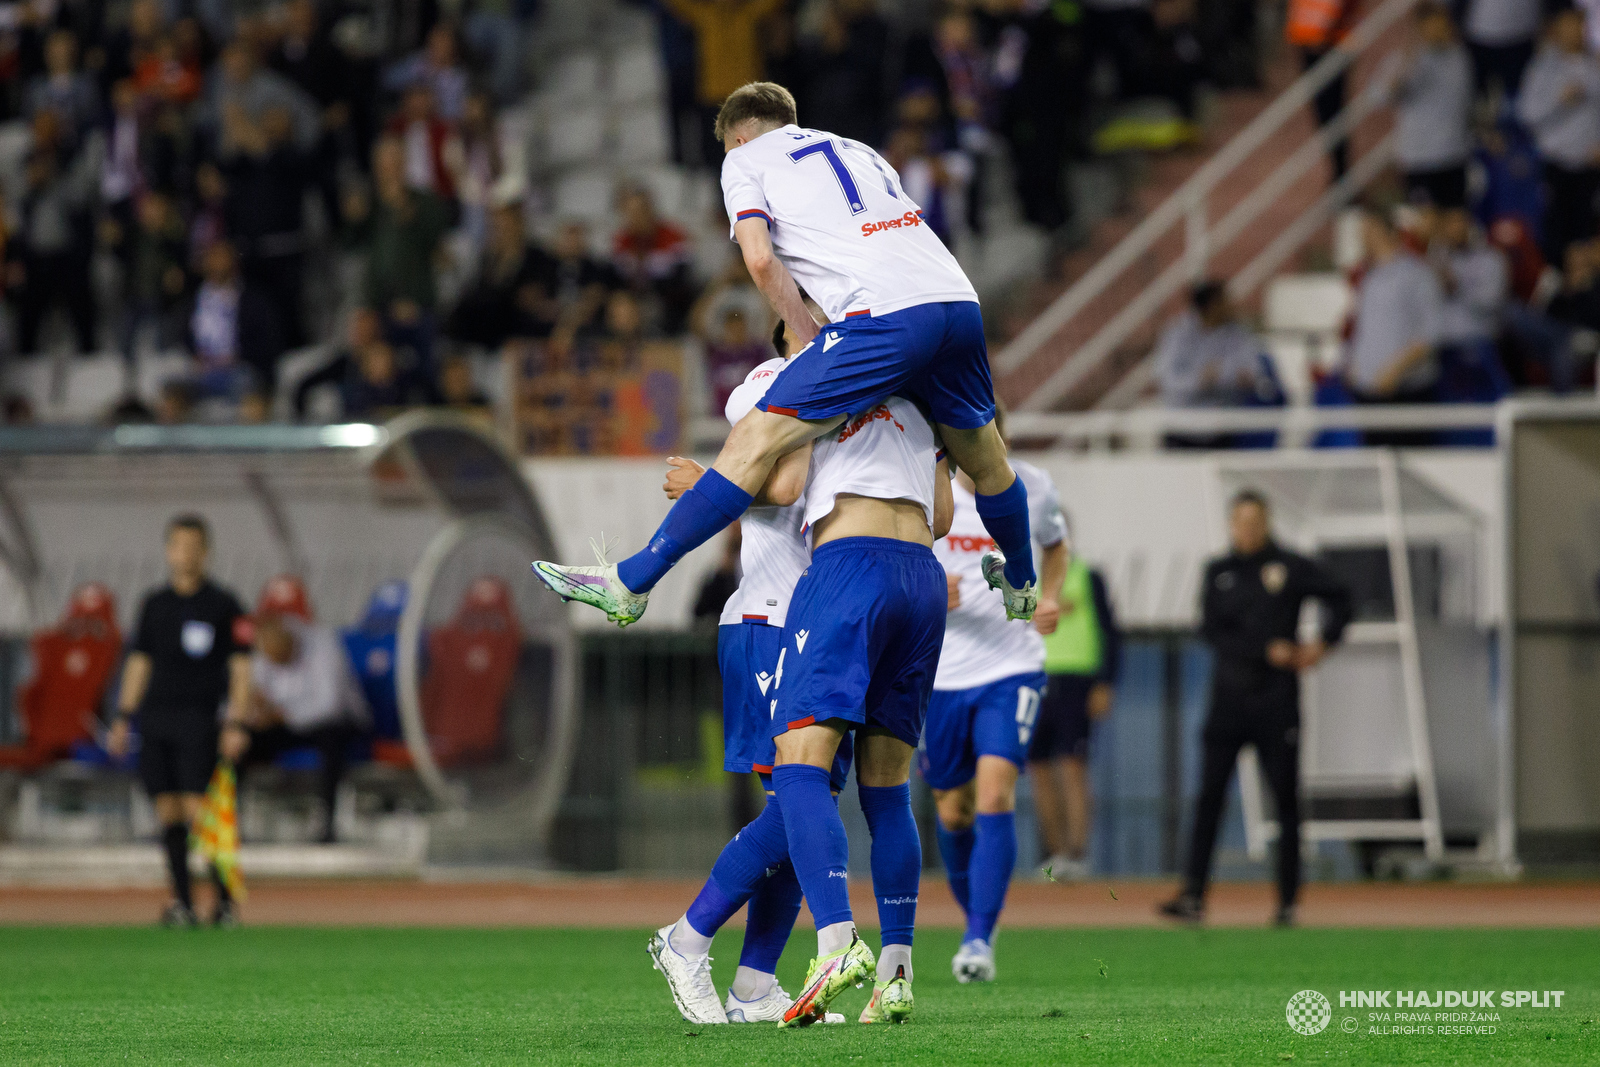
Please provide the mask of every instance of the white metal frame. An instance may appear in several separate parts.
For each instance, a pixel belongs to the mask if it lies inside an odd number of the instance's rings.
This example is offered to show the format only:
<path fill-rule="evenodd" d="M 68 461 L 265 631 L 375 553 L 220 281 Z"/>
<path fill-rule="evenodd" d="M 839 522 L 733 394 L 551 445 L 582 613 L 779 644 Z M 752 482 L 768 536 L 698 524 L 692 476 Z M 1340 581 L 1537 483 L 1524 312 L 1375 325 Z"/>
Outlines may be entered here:
<path fill-rule="evenodd" d="M 1420 814 L 1418 819 L 1304 820 L 1302 827 L 1302 840 L 1421 840 L 1428 860 L 1439 863 L 1445 855 L 1435 774 L 1427 722 L 1427 710 L 1407 548 L 1407 530 L 1402 504 L 1399 459 L 1394 449 L 1343 455 L 1325 454 L 1307 462 L 1309 470 L 1370 469 L 1378 478 L 1382 511 L 1382 540 L 1388 556 L 1395 609 L 1394 623 L 1353 624 L 1347 631 L 1346 640 L 1365 645 L 1394 645 L 1400 660 L 1403 704 Z M 1257 756 L 1252 746 L 1240 751 L 1238 770 L 1248 854 L 1256 861 L 1265 859 L 1267 843 L 1279 836 L 1278 821 L 1266 818 Z M 1317 712 L 1313 683 L 1303 700 L 1305 718 L 1313 720 Z M 1301 747 L 1302 768 L 1312 756 L 1310 743 Z M 1223 464 L 1222 470 L 1239 469 L 1232 464 Z M 1302 729 L 1303 738 L 1314 732 Z"/>

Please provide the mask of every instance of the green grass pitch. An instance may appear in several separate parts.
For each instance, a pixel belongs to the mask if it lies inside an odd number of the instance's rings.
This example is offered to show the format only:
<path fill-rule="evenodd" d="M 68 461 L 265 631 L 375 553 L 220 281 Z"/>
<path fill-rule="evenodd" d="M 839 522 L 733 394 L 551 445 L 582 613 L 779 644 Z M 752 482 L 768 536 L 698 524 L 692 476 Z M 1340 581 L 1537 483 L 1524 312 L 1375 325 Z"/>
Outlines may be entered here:
<path fill-rule="evenodd" d="M 1093 930 L 1001 932 L 999 982 L 961 988 L 948 973 L 957 935 L 943 930 L 919 932 L 916 1016 L 905 1027 L 862 1027 L 852 1022 L 867 993 L 855 990 L 835 1003 L 853 1019 L 848 1025 L 785 1033 L 768 1024 L 697 1028 L 681 1021 L 643 951 L 648 931 L 450 930 L 250 928 L 224 932 L 113 928 L 0 928 L 0 1064 L 283 1064 L 580 1064 L 989 1064 L 1589 1064 L 1600 1063 L 1600 931 Z M 1338 1009 L 1338 989 L 1428 989 L 1565 989 L 1560 1010 L 1506 1009 L 1492 1037 L 1386 1037 L 1340 1031 L 1343 1018 L 1367 1013 Z M 1298 1036 L 1285 1023 L 1286 1000 L 1307 987 L 1334 1000 L 1333 1026 L 1315 1036 Z M 724 990 L 738 960 L 738 935 L 730 931 L 714 947 L 716 982 Z M 779 972 L 790 991 L 799 985 L 811 937 L 800 931 Z"/>

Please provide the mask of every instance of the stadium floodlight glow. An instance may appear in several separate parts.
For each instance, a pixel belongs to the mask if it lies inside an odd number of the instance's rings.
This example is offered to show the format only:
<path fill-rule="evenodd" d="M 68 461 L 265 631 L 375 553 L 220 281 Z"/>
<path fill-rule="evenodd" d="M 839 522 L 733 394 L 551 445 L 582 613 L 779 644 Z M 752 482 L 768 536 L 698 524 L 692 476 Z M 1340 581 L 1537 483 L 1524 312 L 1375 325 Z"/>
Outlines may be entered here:
<path fill-rule="evenodd" d="M 368 447 L 380 442 L 385 436 L 383 429 L 379 426 L 367 423 L 331 424 L 320 428 L 319 437 L 322 444 L 331 447 Z"/>

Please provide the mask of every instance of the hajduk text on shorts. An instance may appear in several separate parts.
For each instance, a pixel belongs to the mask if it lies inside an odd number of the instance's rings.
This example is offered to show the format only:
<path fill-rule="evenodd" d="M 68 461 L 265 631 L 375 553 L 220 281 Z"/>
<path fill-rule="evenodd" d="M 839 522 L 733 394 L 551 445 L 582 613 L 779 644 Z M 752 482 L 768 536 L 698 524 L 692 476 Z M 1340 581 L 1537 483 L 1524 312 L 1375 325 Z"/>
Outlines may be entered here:
<path fill-rule="evenodd" d="M 1414 990 L 1364 990 L 1360 991 L 1339 991 L 1339 1006 L 1362 1008 L 1513 1008 L 1520 1007 L 1543 1008 L 1559 1008 L 1566 991 L 1558 990 Z"/>

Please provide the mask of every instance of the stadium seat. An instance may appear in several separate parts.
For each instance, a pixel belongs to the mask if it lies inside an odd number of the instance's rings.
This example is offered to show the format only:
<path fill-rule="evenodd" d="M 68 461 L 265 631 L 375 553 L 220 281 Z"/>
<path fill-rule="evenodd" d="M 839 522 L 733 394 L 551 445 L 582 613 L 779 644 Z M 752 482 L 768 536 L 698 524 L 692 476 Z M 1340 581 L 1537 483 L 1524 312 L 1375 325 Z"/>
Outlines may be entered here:
<path fill-rule="evenodd" d="M 93 724 L 120 659 L 122 638 L 116 622 L 114 598 L 105 586 L 93 582 L 77 589 L 58 624 L 35 635 L 30 643 L 35 675 L 19 692 L 18 709 L 27 733 L 25 744 L 0 747 L 0 767 L 31 771 L 72 755 L 75 749 L 93 741 Z"/>
<path fill-rule="evenodd" d="M 611 68 L 610 99 L 617 104 L 640 104 L 658 101 L 663 97 L 665 80 L 664 69 L 659 48 L 649 44 L 621 50 L 613 60 Z"/>
<path fill-rule="evenodd" d="M 545 91 L 566 100 L 594 100 L 601 91 L 601 62 L 597 52 L 584 51 L 566 56 L 557 63 L 544 83 Z"/>
<path fill-rule="evenodd" d="M 556 184 L 554 198 L 555 215 L 563 219 L 575 218 L 591 221 L 597 233 L 609 234 L 614 225 L 612 218 L 612 204 L 614 183 L 608 170 L 600 169 L 586 169 L 565 176 Z"/>
<path fill-rule="evenodd" d="M 608 124 L 604 112 L 598 108 L 569 101 L 565 105 L 546 115 L 541 160 L 546 167 L 554 168 L 575 166 L 592 162 L 600 158 L 605 149 Z"/>
<path fill-rule="evenodd" d="M 472 582 L 452 619 L 427 636 L 428 671 L 422 686 L 422 708 L 430 749 L 440 767 L 460 766 L 494 756 L 500 746 L 505 702 L 519 660 L 522 637 L 506 584 L 498 578 L 481 577 Z"/>
<path fill-rule="evenodd" d="M 362 618 L 342 634 L 347 653 L 372 715 L 375 737 L 372 753 L 374 761 L 409 766 L 409 755 L 404 745 L 399 715 L 395 673 L 398 624 L 407 600 L 407 586 L 402 580 L 384 584 L 375 591 Z"/>
<path fill-rule="evenodd" d="M 665 162 L 670 157 L 671 147 L 666 117 L 662 110 L 653 107 L 641 108 L 618 108 L 615 141 L 615 157 L 619 162 L 628 164 Z"/>

